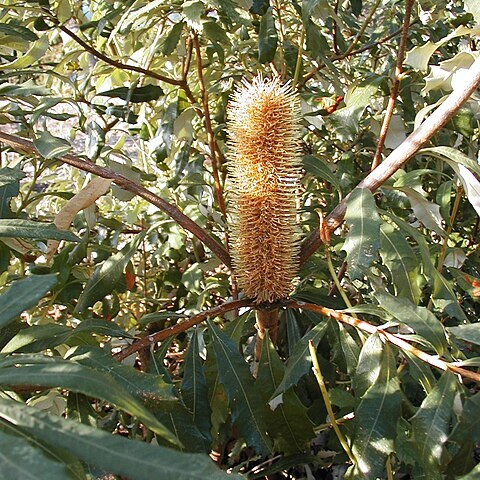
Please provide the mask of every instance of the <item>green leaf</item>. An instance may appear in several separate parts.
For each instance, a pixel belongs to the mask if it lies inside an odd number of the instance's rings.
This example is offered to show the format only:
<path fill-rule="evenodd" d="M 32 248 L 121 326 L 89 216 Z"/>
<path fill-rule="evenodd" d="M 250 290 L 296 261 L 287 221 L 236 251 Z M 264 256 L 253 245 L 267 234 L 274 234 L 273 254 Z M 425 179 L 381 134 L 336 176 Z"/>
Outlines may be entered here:
<path fill-rule="evenodd" d="M 442 355 L 448 347 L 445 331 L 442 323 L 435 316 L 431 311 L 424 307 L 414 305 L 411 301 L 405 298 L 399 298 L 382 291 L 376 291 L 374 295 L 381 307 L 385 310 L 400 322 L 411 328 L 417 333 L 422 336 L 434 346 L 438 355 Z"/>
<path fill-rule="evenodd" d="M 258 58 L 259 62 L 264 64 L 272 61 L 275 55 L 278 39 L 272 7 L 269 7 L 264 15 L 261 17 L 258 38 Z"/>
<path fill-rule="evenodd" d="M 59 230 L 54 224 L 45 223 L 28 220 L 12 219 L 0 219 L 0 237 L 23 238 L 27 238 L 41 240 L 64 240 L 72 242 L 78 242 L 81 240 L 76 236 L 68 231 Z"/>
<path fill-rule="evenodd" d="M 461 325 L 456 327 L 447 327 L 447 331 L 451 334 L 458 338 L 467 342 L 472 343 L 476 345 L 480 345 L 480 323 L 476 323 L 472 324 Z"/>
<path fill-rule="evenodd" d="M 418 304 L 421 294 L 421 290 L 418 284 L 418 278 L 419 274 L 418 267 L 418 260 L 415 253 L 404 236 L 390 224 L 385 223 L 381 225 L 380 235 L 381 246 L 380 253 L 383 262 L 387 267 L 391 273 L 396 295 L 402 297 L 409 299 L 413 304 Z"/>
<path fill-rule="evenodd" d="M 71 147 L 70 143 L 63 139 L 52 135 L 48 131 L 44 131 L 39 134 L 39 136 L 32 142 L 40 155 L 46 159 L 52 159 L 60 157 L 67 153 L 71 151 L 72 147 Z"/>
<path fill-rule="evenodd" d="M 480 24 L 480 4 L 475 0 L 465 0 L 465 4 L 466 10 L 472 14 L 477 24 Z"/>
<path fill-rule="evenodd" d="M 253 0 L 252 4 L 249 11 L 254 14 L 263 16 L 267 11 L 270 5 L 269 0 Z"/>
<path fill-rule="evenodd" d="M 401 398 L 399 381 L 396 375 L 396 362 L 389 346 L 384 344 L 380 364 L 381 371 L 374 383 L 370 386 L 362 396 L 360 403 L 355 410 L 355 427 L 353 438 L 352 450 L 357 462 L 354 468 L 367 478 L 382 478 L 388 455 L 394 452 L 394 441 L 396 436 L 397 422 L 400 415 Z"/>
<path fill-rule="evenodd" d="M 480 465 L 479 463 L 476 467 L 467 474 L 457 478 L 456 480 L 478 480 L 479 477 L 480 479 Z"/>
<path fill-rule="evenodd" d="M 294 391 L 290 389 L 283 395 L 282 402 L 272 411 L 271 405 L 266 412 L 266 421 L 269 435 L 274 439 L 274 450 L 282 452 L 288 455 L 307 451 L 311 441 L 315 436 L 312 423 L 308 417 L 306 408 L 298 398 Z M 270 339 L 266 337 L 263 344 L 256 383 L 262 402 L 267 405 L 270 397 L 277 389 L 284 375 L 285 368 Z"/>
<path fill-rule="evenodd" d="M 219 377 L 227 395 L 232 413 L 232 420 L 238 429 L 240 435 L 245 438 L 247 444 L 254 447 L 261 454 L 272 453 L 271 440 L 267 435 L 264 417 L 265 406 L 261 401 L 256 391 L 255 385 L 248 366 L 238 351 L 233 341 L 222 332 L 212 323 L 208 322 L 212 342 L 215 353 Z"/>
<path fill-rule="evenodd" d="M 42 350 L 52 348 L 65 342 L 73 332 L 73 329 L 60 324 L 47 324 L 45 325 L 34 325 L 24 329 L 20 330 L 18 334 L 13 337 L 1 351 L 3 353 L 24 352 L 22 353 L 38 352 Z"/>
<path fill-rule="evenodd" d="M 434 388 L 424 400 L 416 413 L 411 420 L 413 434 L 411 441 L 417 453 L 424 471 L 424 479 L 441 479 L 440 470 L 442 462 L 442 458 L 444 451 L 444 446 L 448 438 L 450 419 L 453 412 L 453 405 L 456 387 L 456 380 L 454 375 L 449 372 L 445 372 Z"/>
<path fill-rule="evenodd" d="M 24 439 L 0 431 L 0 478 L 11 480 L 34 480 L 52 478 L 50 479 L 67 480 L 72 478 L 67 474 L 65 466 L 49 458 L 36 448 Z"/>
<path fill-rule="evenodd" d="M 360 278 L 367 273 L 370 266 L 376 261 L 380 244 L 380 218 L 378 214 L 374 198 L 371 192 L 365 188 L 355 188 L 348 198 L 345 220 L 349 228 L 349 232 L 344 245 L 342 249 L 348 253 L 346 259 L 349 269 L 349 275 L 352 280 Z"/>
<path fill-rule="evenodd" d="M 352 380 L 352 386 L 355 392 L 356 398 L 361 398 L 369 388 L 375 384 L 380 375 L 383 352 L 383 343 L 377 334 L 373 334 L 368 337 L 361 350 L 355 375 Z"/>
<path fill-rule="evenodd" d="M 299 380 L 311 370 L 311 357 L 309 351 L 309 341 L 311 340 L 316 348 L 327 330 L 328 322 L 322 321 L 300 339 L 289 358 L 285 371 L 284 377 L 272 396 L 274 398 L 285 392 L 293 386 L 297 384 Z"/>
<path fill-rule="evenodd" d="M 340 185 L 337 179 L 331 169 L 328 163 L 324 160 L 318 157 L 311 155 L 305 155 L 302 159 L 305 170 L 309 173 L 316 177 L 324 180 L 331 184 L 340 192 L 341 190 Z"/>
<path fill-rule="evenodd" d="M 7 367 L 0 369 L 0 384 L 5 386 L 36 385 L 49 388 L 58 387 L 64 388 L 106 401 L 113 404 L 130 414 L 136 416 L 149 428 L 174 444 L 178 443 L 177 439 L 142 405 L 111 377 L 83 365 L 63 361 L 50 364 L 43 364 L 23 365 L 19 367 Z"/>
<path fill-rule="evenodd" d="M 37 40 L 36 40 L 28 51 L 23 55 L 12 62 L 0 65 L 0 70 L 18 70 L 25 69 L 32 66 L 33 64 L 37 63 L 38 60 L 43 57 L 49 46 L 48 35 L 44 35 Z"/>
<path fill-rule="evenodd" d="M 184 374 L 180 390 L 186 406 L 192 413 L 194 423 L 207 440 L 211 441 L 210 429 L 211 427 L 211 410 L 208 397 L 208 388 L 203 367 L 200 356 L 199 347 L 198 330 L 195 329 L 191 338 L 189 348 L 185 359 Z"/>
<path fill-rule="evenodd" d="M 83 312 L 97 301 L 102 299 L 114 290 L 118 283 L 123 277 L 125 268 L 132 257 L 136 252 L 140 243 L 148 232 L 144 231 L 140 233 L 120 251 L 110 257 L 97 267 L 87 283 L 84 290 L 80 296 L 74 312 Z"/>
<path fill-rule="evenodd" d="M 122 99 L 134 103 L 139 103 L 152 101 L 157 99 L 164 95 L 163 89 L 159 86 L 150 84 L 140 87 L 120 87 L 106 91 L 97 93 L 97 96 L 103 96 Z"/>
<path fill-rule="evenodd" d="M 36 305 L 41 298 L 52 288 L 58 283 L 57 274 L 49 274 L 47 275 L 32 275 L 21 280 L 17 280 L 6 290 L 0 296 L 0 328 L 3 328 L 19 316 L 24 311 Z"/>
<path fill-rule="evenodd" d="M 183 22 L 175 23 L 168 34 L 162 42 L 160 52 L 165 56 L 171 55 L 177 46 L 180 39 L 184 24 Z"/>
<path fill-rule="evenodd" d="M 186 454 L 170 449 L 110 434 L 102 430 L 70 421 L 54 415 L 25 406 L 9 400 L 0 399 L 0 417 L 29 432 L 31 436 L 49 444 L 61 446 L 88 464 L 109 472 L 127 477 L 132 480 L 145 480 L 146 478 L 168 480 L 224 480 L 228 479 L 239 480 L 244 477 L 237 475 L 228 475 L 217 468 L 206 455 Z"/>
<path fill-rule="evenodd" d="M 480 442 L 480 415 L 477 414 L 480 410 L 480 393 L 476 393 L 476 394 L 466 399 L 462 410 L 459 423 L 456 426 L 449 439 L 460 444 L 467 441 L 477 444 Z"/>
<path fill-rule="evenodd" d="M 0 169 L 0 188 L 13 183 L 17 182 L 21 179 L 25 177 L 25 173 L 17 168 L 13 168 L 5 167 Z"/>

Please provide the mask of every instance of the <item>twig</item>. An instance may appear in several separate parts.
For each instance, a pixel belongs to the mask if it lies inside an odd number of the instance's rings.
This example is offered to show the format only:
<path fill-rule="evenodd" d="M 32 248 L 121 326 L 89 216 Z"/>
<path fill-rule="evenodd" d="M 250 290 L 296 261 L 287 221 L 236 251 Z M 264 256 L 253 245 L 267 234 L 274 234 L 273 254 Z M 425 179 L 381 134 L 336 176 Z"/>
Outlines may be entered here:
<path fill-rule="evenodd" d="M 350 45 L 344 53 L 344 55 L 347 55 L 351 53 L 354 49 L 359 40 L 365 31 L 372 18 L 376 11 L 380 3 L 380 0 L 376 0 L 370 11 L 364 21 L 360 29 L 357 33 L 354 39 Z"/>
<path fill-rule="evenodd" d="M 195 50 L 199 83 L 202 99 L 202 104 L 204 116 L 205 127 L 207 132 L 207 136 L 210 152 L 217 201 L 221 212 L 226 220 L 226 211 L 222 188 L 221 186 L 218 169 L 218 164 L 217 149 L 215 145 L 215 140 L 211 122 L 211 118 L 209 110 L 208 99 L 208 93 L 206 89 L 203 74 L 203 68 L 199 41 L 197 33 L 193 30 L 192 34 L 192 38 Z"/>
<path fill-rule="evenodd" d="M 311 339 L 309 341 L 309 351 L 312 359 L 313 369 L 316 378 L 321 391 L 321 392 L 326 408 L 331 424 L 344 450 L 347 454 L 352 464 L 356 464 L 355 457 L 348 444 L 337 423 L 329 397 L 317 357 L 315 347 Z"/>
<path fill-rule="evenodd" d="M 119 352 L 113 355 L 116 360 L 120 361 L 147 346 L 183 332 L 188 329 L 208 319 L 220 316 L 230 311 L 248 306 L 253 302 L 249 299 L 242 299 L 228 302 L 195 315 L 183 322 L 175 324 L 171 327 L 162 330 L 156 333 L 148 335 L 126 347 Z"/>
<path fill-rule="evenodd" d="M 131 192 L 143 198 L 163 211 L 185 229 L 191 233 L 207 246 L 227 267 L 231 268 L 231 261 L 230 256 L 226 249 L 216 241 L 201 227 L 182 212 L 175 206 L 169 203 L 144 187 L 121 175 L 116 173 L 111 170 L 94 164 L 79 157 L 69 154 L 56 158 L 56 160 L 69 164 L 78 169 L 92 173 L 101 177 L 110 179 L 121 188 Z M 39 154 L 32 141 L 0 131 L 0 141 L 7 144 L 12 147 L 26 153 L 38 155 Z"/>
<path fill-rule="evenodd" d="M 445 371 L 449 370 L 465 378 L 480 382 L 480 374 L 456 366 L 435 356 L 426 353 L 418 349 L 411 344 L 394 334 L 387 332 L 381 328 L 338 311 L 325 307 L 309 303 L 299 301 L 289 300 L 283 304 L 288 308 L 292 308 L 309 310 L 320 314 L 330 318 L 333 318 L 339 322 L 347 324 L 371 334 L 376 333 L 389 342 L 403 350 L 407 351 L 424 362 L 441 370 Z"/>
<path fill-rule="evenodd" d="M 377 167 L 379 163 L 390 123 L 392 118 L 396 100 L 399 92 L 400 83 L 402 72 L 402 67 L 405 55 L 409 27 L 413 4 L 415 0 L 407 0 L 404 20 L 397 58 L 394 77 L 389 99 L 385 115 L 381 129 L 378 143 L 374 158 L 372 163 L 371 170 Z"/>
<path fill-rule="evenodd" d="M 457 111 L 468 99 L 480 84 L 480 58 L 477 58 L 469 70 L 462 88 L 455 89 L 439 107 L 413 132 L 407 138 L 401 145 L 391 152 L 387 158 L 358 185 L 358 187 L 367 188 L 373 192 L 378 188 L 409 160 L 415 155 L 421 147 L 452 118 Z M 303 241 L 300 259 L 301 265 L 317 250 L 322 243 L 318 227 Z M 326 217 L 326 223 L 331 232 L 343 223 L 349 194 L 347 195 L 333 211 Z"/>

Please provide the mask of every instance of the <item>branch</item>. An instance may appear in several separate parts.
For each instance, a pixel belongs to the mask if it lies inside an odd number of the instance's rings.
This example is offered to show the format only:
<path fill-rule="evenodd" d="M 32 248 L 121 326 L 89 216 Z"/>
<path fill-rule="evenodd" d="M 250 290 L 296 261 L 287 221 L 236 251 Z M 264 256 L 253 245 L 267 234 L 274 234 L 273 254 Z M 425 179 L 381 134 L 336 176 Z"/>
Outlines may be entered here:
<path fill-rule="evenodd" d="M 101 177 L 110 179 L 121 188 L 131 192 L 141 197 L 150 203 L 156 206 L 168 215 L 186 230 L 190 232 L 202 242 L 229 268 L 231 267 L 231 260 L 229 255 L 225 248 L 216 241 L 201 227 L 187 216 L 175 206 L 169 203 L 144 187 L 121 175 L 116 173 L 111 170 L 94 164 L 79 157 L 69 154 L 54 159 L 70 165 L 81 170 L 86 171 Z M 30 140 L 29 140 L 0 131 L 0 141 L 8 145 L 25 153 L 39 155 L 38 151 Z"/>
<path fill-rule="evenodd" d="M 465 378 L 480 382 L 480 374 L 454 365 L 435 356 L 426 353 L 418 349 L 411 344 L 394 334 L 387 332 L 381 328 L 338 311 L 326 307 L 294 300 L 289 300 L 283 304 L 288 308 L 302 309 L 312 311 L 352 326 L 371 334 L 376 333 L 389 342 L 402 350 L 407 351 L 424 362 L 441 370 L 445 371 L 449 370 Z"/>
<path fill-rule="evenodd" d="M 404 20 L 398 53 L 393 84 L 391 89 L 390 96 L 382 126 L 381 128 L 379 140 L 372 164 L 371 170 L 374 170 L 379 164 L 385 141 L 390 123 L 392 117 L 397 96 L 398 96 L 402 71 L 402 67 L 405 55 L 408 32 L 410 24 L 410 20 L 413 4 L 415 0 L 407 0 Z"/>
<path fill-rule="evenodd" d="M 251 305 L 252 302 L 249 298 L 227 302 L 195 315 L 183 322 L 178 323 L 173 326 L 160 331 L 152 335 L 148 335 L 126 347 L 119 352 L 114 354 L 114 358 L 119 361 L 123 360 L 132 354 L 152 344 L 183 332 L 188 329 L 208 319 L 220 316 L 230 311 Z"/>
<path fill-rule="evenodd" d="M 362 181 L 358 185 L 358 187 L 367 188 L 373 192 L 378 188 L 421 149 L 433 135 L 437 132 L 449 121 L 480 85 L 480 58 L 477 58 L 469 70 L 469 74 L 462 88 L 454 90 L 440 106 L 413 132 L 407 138 L 401 145 L 391 152 L 389 156 L 373 171 Z M 304 241 L 301 250 L 300 259 L 301 265 L 317 250 L 322 243 L 317 227 Z M 349 196 L 348 194 L 337 207 L 326 217 L 326 224 L 331 232 L 343 223 Z"/>

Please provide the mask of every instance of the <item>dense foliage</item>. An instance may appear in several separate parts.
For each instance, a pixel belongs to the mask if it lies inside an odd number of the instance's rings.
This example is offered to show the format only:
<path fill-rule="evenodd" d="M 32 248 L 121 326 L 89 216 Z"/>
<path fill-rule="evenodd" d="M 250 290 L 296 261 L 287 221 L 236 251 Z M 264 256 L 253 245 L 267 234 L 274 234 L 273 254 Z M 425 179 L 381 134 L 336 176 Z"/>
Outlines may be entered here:
<path fill-rule="evenodd" d="M 427 479 L 478 478 L 480 347 L 480 232 L 479 95 L 474 93 L 419 153 L 382 179 L 379 190 L 354 187 L 394 149 L 454 91 L 461 91 L 471 78 L 480 38 L 479 1 L 301 0 L 127 0 L 6 0 L 0 6 L 0 433 L 0 478 L 75 479 L 97 478 L 168 479 L 272 478 Z M 255 316 L 249 301 L 237 290 L 228 252 L 230 184 L 227 177 L 226 108 L 235 84 L 260 73 L 290 81 L 301 97 L 303 175 L 299 225 L 314 248 L 302 250 L 302 264 L 290 301 L 281 303 L 277 344 L 265 340 L 254 376 Z M 388 102 L 393 113 L 387 132 L 382 127 Z"/>

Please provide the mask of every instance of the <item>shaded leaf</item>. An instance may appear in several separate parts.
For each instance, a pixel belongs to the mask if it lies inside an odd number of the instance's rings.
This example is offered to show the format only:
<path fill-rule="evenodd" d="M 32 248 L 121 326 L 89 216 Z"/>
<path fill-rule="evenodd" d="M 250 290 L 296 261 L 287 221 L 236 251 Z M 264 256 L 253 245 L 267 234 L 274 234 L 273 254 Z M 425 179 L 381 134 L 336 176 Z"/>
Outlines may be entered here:
<path fill-rule="evenodd" d="M 306 155 L 302 157 L 303 165 L 306 171 L 316 177 L 324 180 L 331 184 L 339 191 L 341 190 L 340 185 L 337 179 L 329 166 L 327 162 L 318 157 L 311 155 Z"/>
<path fill-rule="evenodd" d="M 152 101 L 157 99 L 164 95 L 163 89 L 159 86 L 150 84 L 145 86 L 132 88 L 130 87 L 120 87 L 106 91 L 97 93 L 97 96 L 103 96 L 122 99 L 134 103 L 139 103 Z"/>
<path fill-rule="evenodd" d="M 350 195 L 348 199 L 345 220 L 349 228 L 349 232 L 344 245 L 342 249 L 348 253 L 346 259 L 349 269 L 348 269 L 351 280 L 360 278 L 366 273 L 371 265 L 375 262 L 380 246 L 380 218 L 378 214 L 374 198 L 370 190 L 363 188 L 356 188 Z"/>
<path fill-rule="evenodd" d="M 168 34 L 162 42 L 160 50 L 163 55 L 167 56 L 173 53 L 173 52 L 177 46 L 180 39 L 184 24 L 183 22 L 175 23 Z"/>
<path fill-rule="evenodd" d="M 271 441 L 266 432 L 266 427 L 264 423 L 264 411 L 265 407 L 257 394 L 254 382 L 247 365 L 239 353 L 233 341 L 220 331 L 213 323 L 209 322 L 209 328 L 215 353 L 219 377 L 227 395 L 232 413 L 232 420 L 237 427 L 240 435 L 244 437 L 248 444 L 256 448 L 259 453 L 272 453 Z"/>
<path fill-rule="evenodd" d="M 61 138 L 53 136 L 47 131 L 42 131 L 37 138 L 33 140 L 33 143 L 40 155 L 46 159 L 52 159 L 60 157 L 65 154 L 69 152 L 72 148 L 69 142 Z"/>
<path fill-rule="evenodd" d="M 136 252 L 140 243 L 148 232 L 144 231 L 139 234 L 119 252 L 113 255 L 96 268 L 86 285 L 84 290 L 80 296 L 75 311 L 78 312 L 83 312 L 97 301 L 102 299 L 112 291 L 123 277 L 125 268 L 132 257 Z"/>
<path fill-rule="evenodd" d="M 430 479 L 440 478 L 440 468 L 445 444 L 447 440 L 456 387 L 456 380 L 454 375 L 449 372 L 445 372 L 434 388 L 424 400 L 416 413 L 411 420 L 413 434 L 411 441 L 417 453 L 424 471 L 425 478 Z"/>
<path fill-rule="evenodd" d="M 9 400 L 0 399 L 0 417 L 28 431 L 33 437 L 54 445 L 58 445 L 79 457 L 83 461 L 109 472 L 125 476 L 133 480 L 145 480 L 145 478 L 159 478 L 167 480 L 200 480 L 241 479 L 238 475 L 228 475 L 217 468 L 207 456 L 195 454 L 185 454 L 166 448 L 152 445 L 118 436 L 112 435 L 104 431 L 64 419 L 17 403 Z"/>
<path fill-rule="evenodd" d="M 19 169 L 15 168 L 3 167 L 5 168 L 0 168 L 0 188 L 6 185 L 14 183 L 21 179 L 25 177 L 25 173 Z"/>
<path fill-rule="evenodd" d="M 66 471 L 65 466 L 49 458 L 36 448 L 24 439 L 5 433 L 0 430 L 0 478 L 11 480 L 36 480 L 44 478 L 54 478 L 60 480 L 67 480 L 71 478 Z"/>
<path fill-rule="evenodd" d="M 456 327 L 447 327 L 447 331 L 452 334 L 456 337 L 467 342 L 474 343 L 472 344 L 480 345 L 480 323 L 476 323 L 472 324 L 461 325 Z"/>
<path fill-rule="evenodd" d="M 299 399 L 292 388 L 283 394 L 282 402 L 272 411 L 271 407 L 267 407 L 266 420 L 268 432 L 274 441 L 274 450 L 283 452 L 287 455 L 307 451 L 311 441 L 315 436 L 312 423 L 308 417 L 306 408 Z M 262 401 L 267 405 L 272 393 L 276 391 L 284 375 L 285 368 L 270 339 L 266 337 L 263 343 L 256 384 Z"/>
<path fill-rule="evenodd" d="M 264 15 L 261 17 L 258 38 L 258 59 L 260 63 L 267 63 L 273 60 L 276 51 L 278 38 L 274 20 L 272 7 L 269 7 Z"/>
<path fill-rule="evenodd" d="M 287 391 L 288 389 L 297 384 L 301 377 L 302 377 L 311 371 L 311 357 L 309 351 L 309 341 L 311 340 L 315 347 L 317 347 L 327 330 L 328 322 L 322 321 L 306 334 L 301 339 L 295 346 L 293 351 L 288 360 L 284 376 L 280 384 L 272 396 L 273 398 Z"/>
<path fill-rule="evenodd" d="M 31 221 L 32 220 L 8 219 L 0 219 L 0 237 L 27 238 L 42 240 L 54 239 L 57 240 L 64 240 L 72 242 L 78 242 L 81 240 L 69 231 L 63 231 L 58 229 L 54 224 Z"/>
<path fill-rule="evenodd" d="M 0 328 L 4 327 L 19 316 L 23 311 L 35 306 L 42 297 L 52 288 L 58 283 L 57 274 L 49 274 L 47 275 L 32 275 L 21 280 L 14 282 L 8 289 L 4 291 L 0 297 Z"/>
<path fill-rule="evenodd" d="M 380 291 L 376 291 L 374 295 L 382 308 L 383 308 L 391 315 L 400 322 L 408 326 L 431 343 L 435 348 L 438 355 L 442 355 L 448 346 L 444 328 L 441 322 L 431 311 L 424 307 L 414 305 L 411 301 L 405 298 L 397 298 L 385 292 Z"/>

